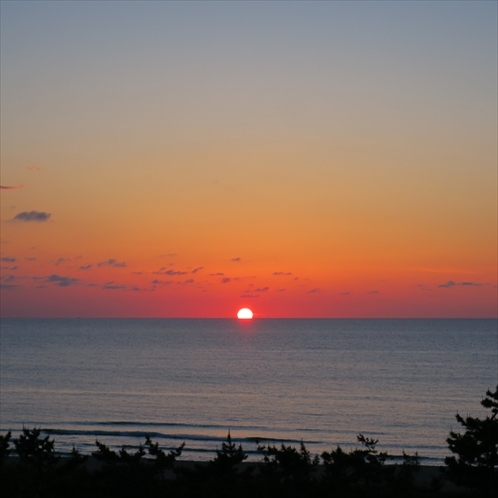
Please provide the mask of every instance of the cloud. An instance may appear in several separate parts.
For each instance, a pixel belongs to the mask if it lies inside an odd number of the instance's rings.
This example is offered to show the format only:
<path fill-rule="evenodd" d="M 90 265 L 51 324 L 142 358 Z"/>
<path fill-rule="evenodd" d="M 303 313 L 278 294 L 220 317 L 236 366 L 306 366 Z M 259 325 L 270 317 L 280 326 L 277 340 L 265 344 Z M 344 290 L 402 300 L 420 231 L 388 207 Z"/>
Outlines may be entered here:
<path fill-rule="evenodd" d="M 115 258 L 111 258 L 106 261 L 104 261 L 97 263 L 98 268 L 105 266 L 110 266 L 114 267 L 119 268 L 127 267 L 126 262 L 118 262 Z"/>
<path fill-rule="evenodd" d="M 166 267 L 163 267 L 158 270 L 151 273 L 156 274 L 163 275 L 176 276 L 188 274 L 190 272 L 185 271 L 166 269 Z"/>
<path fill-rule="evenodd" d="M 24 185 L 20 184 L 21 185 L 13 186 L 8 186 L 0 185 L 0 190 L 15 190 L 19 189 L 24 188 Z"/>
<path fill-rule="evenodd" d="M 196 273 L 205 268 L 203 266 L 199 266 L 201 267 L 194 268 L 191 273 L 195 274 Z"/>
<path fill-rule="evenodd" d="M 223 284 L 231 282 L 232 279 L 228 277 L 223 278 L 221 279 L 221 283 L 223 283 Z"/>
<path fill-rule="evenodd" d="M 59 258 L 55 261 L 54 265 L 57 266 L 67 261 L 70 261 L 70 259 L 66 258 L 61 258 L 63 257 Z"/>
<path fill-rule="evenodd" d="M 60 276 L 56 274 L 53 274 L 46 278 L 44 282 L 53 283 L 57 283 L 59 286 L 64 287 L 77 284 L 81 281 L 78 279 L 64 276 Z"/>
<path fill-rule="evenodd" d="M 222 272 L 219 272 L 215 273 L 210 273 L 209 276 L 224 276 L 224 273 Z"/>
<path fill-rule="evenodd" d="M 482 285 L 481 283 L 471 282 L 470 281 L 456 282 L 451 280 L 443 284 L 438 285 L 438 288 L 450 288 L 456 286 L 470 286 L 481 287 Z"/>
<path fill-rule="evenodd" d="M 308 291 L 306 292 L 309 293 L 317 293 L 321 290 L 318 288 L 314 288 Z"/>
<path fill-rule="evenodd" d="M 240 262 L 241 260 L 241 258 L 239 257 L 234 257 L 236 258 L 232 258 L 231 261 L 234 262 Z"/>
<path fill-rule="evenodd" d="M 82 270 L 88 270 L 92 268 L 92 264 L 88 264 L 86 265 L 80 266 L 79 269 Z"/>
<path fill-rule="evenodd" d="M 112 281 L 105 283 L 102 287 L 103 289 L 112 290 L 125 290 L 126 288 L 126 286 L 125 285 L 115 284 L 114 281 Z"/>
<path fill-rule="evenodd" d="M 8 291 L 11 291 L 16 289 L 20 287 L 19 285 L 14 284 L 10 284 L 0 283 L 0 289 Z"/>
<path fill-rule="evenodd" d="M 281 289 L 277 289 L 276 292 L 283 292 L 287 290 L 284 288 L 279 288 Z"/>
<path fill-rule="evenodd" d="M 33 210 L 29 212 L 22 212 L 17 214 L 11 221 L 16 222 L 44 222 L 49 220 L 51 213 L 42 212 Z"/>
<path fill-rule="evenodd" d="M 135 285 L 130 289 L 135 292 L 151 292 L 155 291 L 155 288 L 141 288 Z"/>
<path fill-rule="evenodd" d="M 187 279 L 181 282 L 177 282 L 177 284 L 181 284 L 182 285 L 187 284 L 191 284 L 195 282 L 195 280 L 193 279 Z"/>
<path fill-rule="evenodd" d="M 432 291 L 432 289 L 428 286 L 424 284 L 418 284 L 416 287 L 421 290 L 426 291 Z"/>
<path fill-rule="evenodd" d="M 2 277 L 2 278 L 4 282 L 8 282 L 8 283 L 12 282 L 17 278 L 13 275 L 8 275 L 10 276 Z"/>
<path fill-rule="evenodd" d="M 254 289 L 254 292 L 266 292 L 270 289 L 269 288 L 268 286 L 264 287 L 261 287 Z"/>
<path fill-rule="evenodd" d="M 350 292 L 349 291 L 346 291 L 341 293 L 339 294 L 345 296 L 347 295 L 350 295 Z"/>
<path fill-rule="evenodd" d="M 449 288 L 455 286 L 455 282 L 453 281 L 448 281 L 447 283 L 438 285 L 439 288 Z"/>
<path fill-rule="evenodd" d="M 276 276 L 290 276 L 293 274 L 290 272 L 286 272 L 276 271 L 278 272 L 273 272 L 273 275 Z"/>
<path fill-rule="evenodd" d="M 154 279 L 151 283 L 155 285 L 169 285 L 174 283 L 174 281 L 170 280 L 165 281 L 163 280 Z"/>
<path fill-rule="evenodd" d="M 261 296 L 254 294 L 249 294 L 245 293 L 240 296 L 242 298 L 258 298 Z"/>
<path fill-rule="evenodd" d="M 27 168 L 29 171 L 33 171 L 40 172 L 41 170 L 42 169 L 36 166 L 27 166 Z"/>
<path fill-rule="evenodd" d="M 1 260 L 3 262 L 16 262 L 16 258 L 14 257 L 2 257 Z"/>
<path fill-rule="evenodd" d="M 366 294 L 377 294 L 380 292 L 377 290 L 373 290 L 371 291 L 370 291 Z"/>

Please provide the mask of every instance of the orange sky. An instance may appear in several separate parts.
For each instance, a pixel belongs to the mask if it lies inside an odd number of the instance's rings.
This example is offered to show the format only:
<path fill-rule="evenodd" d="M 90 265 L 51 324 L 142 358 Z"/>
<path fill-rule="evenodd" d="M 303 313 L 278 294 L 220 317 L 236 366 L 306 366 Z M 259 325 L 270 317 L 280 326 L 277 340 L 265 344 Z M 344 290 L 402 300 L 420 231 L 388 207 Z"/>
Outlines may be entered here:
<path fill-rule="evenodd" d="M 1 214 L 1 316 L 231 317 L 244 305 L 263 317 L 497 317 L 497 62 L 496 4 L 491 2 L 377 3 L 155 3 L 2 3 Z"/>

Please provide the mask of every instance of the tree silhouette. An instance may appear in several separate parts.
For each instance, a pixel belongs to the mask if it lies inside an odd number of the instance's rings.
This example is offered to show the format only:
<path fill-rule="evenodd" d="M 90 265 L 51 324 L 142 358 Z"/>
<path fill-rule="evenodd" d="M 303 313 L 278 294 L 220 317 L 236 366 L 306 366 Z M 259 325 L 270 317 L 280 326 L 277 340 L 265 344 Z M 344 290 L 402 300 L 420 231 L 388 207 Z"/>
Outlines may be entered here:
<path fill-rule="evenodd" d="M 447 441 L 450 450 L 458 456 L 445 457 L 448 476 L 457 484 L 492 492 L 497 489 L 498 481 L 498 385 L 494 393 L 487 389 L 486 396 L 480 403 L 483 407 L 491 410 L 491 414 L 482 419 L 468 416 L 464 418 L 457 413 L 456 419 L 466 431 L 462 434 L 450 431 Z"/>

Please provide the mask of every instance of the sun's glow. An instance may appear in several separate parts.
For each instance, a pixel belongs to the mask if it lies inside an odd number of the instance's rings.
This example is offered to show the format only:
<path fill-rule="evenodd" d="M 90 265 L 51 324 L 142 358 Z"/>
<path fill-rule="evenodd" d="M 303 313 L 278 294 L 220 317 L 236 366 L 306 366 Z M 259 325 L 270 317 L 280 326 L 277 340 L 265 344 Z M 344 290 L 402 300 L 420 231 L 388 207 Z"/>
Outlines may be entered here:
<path fill-rule="evenodd" d="M 241 308 L 237 313 L 237 318 L 240 319 L 252 319 L 253 317 L 253 312 L 248 308 Z"/>

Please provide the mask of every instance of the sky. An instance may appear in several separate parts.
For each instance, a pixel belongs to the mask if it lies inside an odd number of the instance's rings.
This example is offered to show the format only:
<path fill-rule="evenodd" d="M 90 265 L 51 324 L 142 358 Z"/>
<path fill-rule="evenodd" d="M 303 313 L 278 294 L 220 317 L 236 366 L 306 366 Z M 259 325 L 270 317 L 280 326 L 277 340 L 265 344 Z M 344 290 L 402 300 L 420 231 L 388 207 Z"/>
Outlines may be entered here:
<path fill-rule="evenodd" d="M 256 317 L 497 317 L 497 66 L 497 1 L 311 2 L 30 2 L 1 0 L 1 98 L 1 317 L 234 317 L 240 307 L 251 307 Z"/>

